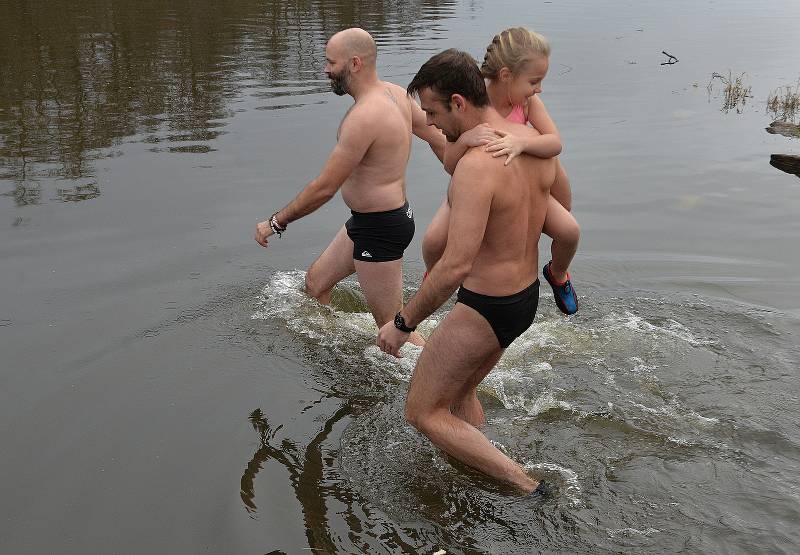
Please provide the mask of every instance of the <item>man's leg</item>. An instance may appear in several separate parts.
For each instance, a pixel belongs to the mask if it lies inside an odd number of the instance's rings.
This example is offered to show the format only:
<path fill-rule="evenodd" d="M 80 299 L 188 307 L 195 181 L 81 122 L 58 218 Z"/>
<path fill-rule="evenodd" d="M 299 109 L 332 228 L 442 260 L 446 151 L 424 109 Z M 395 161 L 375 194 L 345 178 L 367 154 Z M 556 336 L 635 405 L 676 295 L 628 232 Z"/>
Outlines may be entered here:
<path fill-rule="evenodd" d="M 497 449 L 478 429 L 452 414 L 449 408 L 463 393 L 468 384 L 477 383 L 491 370 L 490 361 L 496 361 L 502 351 L 488 322 L 472 308 L 458 302 L 429 340 L 419 359 L 413 375 L 406 403 L 406 419 L 426 436 L 438 447 L 458 460 L 496 479 L 506 482 L 527 493 L 535 489 L 539 483 L 529 477 L 520 466 Z"/>
<path fill-rule="evenodd" d="M 353 242 L 348 236 L 345 227 L 343 226 L 326 249 L 309 268 L 306 275 L 305 289 L 307 294 L 323 304 L 329 304 L 333 287 L 340 281 L 355 271 L 353 256 Z"/>
<path fill-rule="evenodd" d="M 371 311 L 379 328 L 388 322 L 394 320 L 395 315 L 402 307 L 402 259 L 385 262 L 366 262 L 358 260 L 353 260 L 361 288 L 365 295 Z M 409 337 L 408 342 L 417 345 L 424 345 L 426 341 L 416 332 L 412 332 Z"/>
<path fill-rule="evenodd" d="M 485 424 L 485 417 L 483 408 L 477 396 L 477 387 L 482 380 L 497 363 L 501 357 L 503 351 L 499 351 L 495 357 L 490 357 L 485 361 L 474 375 L 473 379 L 469 380 L 462 389 L 455 401 L 451 405 L 450 410 L 453 415 L 478 428 Z"/>

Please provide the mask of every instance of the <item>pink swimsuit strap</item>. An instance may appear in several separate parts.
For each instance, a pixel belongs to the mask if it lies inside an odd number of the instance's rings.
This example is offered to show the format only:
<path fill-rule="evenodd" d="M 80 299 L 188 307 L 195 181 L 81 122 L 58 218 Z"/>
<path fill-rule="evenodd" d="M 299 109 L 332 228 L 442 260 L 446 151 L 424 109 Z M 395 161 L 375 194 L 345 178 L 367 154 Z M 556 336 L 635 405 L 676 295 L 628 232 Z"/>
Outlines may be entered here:
<path fill-rule="evenodd" d="M 523 124 L 527 124 L 527 119 L 524 112 L 524 109 L 522 105 L 513 105 L 511 112 L 507 115 L 505 119 L 509 121 Z"/>

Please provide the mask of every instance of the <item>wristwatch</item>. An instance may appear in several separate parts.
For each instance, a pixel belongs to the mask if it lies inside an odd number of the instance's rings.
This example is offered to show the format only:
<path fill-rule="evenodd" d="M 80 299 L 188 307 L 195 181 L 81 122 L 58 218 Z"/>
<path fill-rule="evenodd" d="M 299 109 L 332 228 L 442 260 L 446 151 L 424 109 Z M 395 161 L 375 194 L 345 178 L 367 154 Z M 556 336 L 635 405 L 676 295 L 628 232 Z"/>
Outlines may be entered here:
<path fill-rule="evenodd" d="M 414 327 L 408 327 L 403 316 L 398 312 L 395 316 L 394 320 L 394 324 L 397 329 L 405 333 L 410 333 L 416 330 L 416 326 Z"/>

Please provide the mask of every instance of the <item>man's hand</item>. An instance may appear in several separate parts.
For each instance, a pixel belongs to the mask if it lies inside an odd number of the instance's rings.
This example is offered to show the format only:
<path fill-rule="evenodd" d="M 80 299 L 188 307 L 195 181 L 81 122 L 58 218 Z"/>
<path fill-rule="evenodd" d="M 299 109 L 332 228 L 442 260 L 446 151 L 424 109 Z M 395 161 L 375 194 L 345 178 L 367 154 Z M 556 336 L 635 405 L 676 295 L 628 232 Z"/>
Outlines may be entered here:
<path fill-rule="evenodd" d="M 493 141 L 497 139 L 501 132 L 497 131 L 488 124 L 482 123 L 463 133 L 458 140 L 465 146 L 469 148 L 490 144 Z"/>
<path fill-rule="evenodd" d="M 381 350 L 398 358 L 402 358 L 399 352 L 400 347 L 407 341 L 410 334 L 399 330 L 395 326 L 393 321 L 388 321 L 379 331 L 376 342 Z"/>
<path fill-rule="evenodd" d="M 264 247 L 268 247 L 268 243 L 267 238 L 273 234 L 270 224 L 269 220 L 261 222 L 256 225 L 255 241 Z"/>
<path fill-rule="evenodd" d="M 493 140 L 488 143 L 485 150 L 492 153 L 492 157 L 498 157 L 504 155 L 508 157 L 503 165 L 508 165 L 513 159 L 523 152 L 524 148 L 523 140 L 521 138 L 498 129 L 496 132 L 500 137 Z"/>

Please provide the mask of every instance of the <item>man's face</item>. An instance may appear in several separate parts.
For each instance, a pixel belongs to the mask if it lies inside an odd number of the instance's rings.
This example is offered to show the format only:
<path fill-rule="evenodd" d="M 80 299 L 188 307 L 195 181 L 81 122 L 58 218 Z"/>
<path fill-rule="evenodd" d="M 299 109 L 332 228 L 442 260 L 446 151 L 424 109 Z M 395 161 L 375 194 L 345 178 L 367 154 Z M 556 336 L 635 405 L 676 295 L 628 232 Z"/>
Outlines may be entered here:
<path fill-rule="evenodd" d="M 419 91 L 420 105 L 426 115 L 426 123 L 435 127 L 443 132 L 448 142 L 455 142 L 461 134 L 457 113 L 451 110 L 450 105 L 442 100 L 440 96 L 430 88 L 424 88 Z"/>
<path fill-rule="evenodd" d="M 341 96 L 349 93 L 351 74 L 349 66 L 349 59 L 341 53 L 339 48 L 329 42 L 326 48 L 326 63 L 324 71 L 329 79 L 331 87 L 334 93 Z"/>

